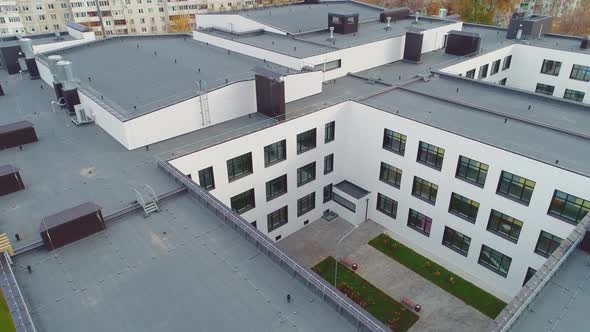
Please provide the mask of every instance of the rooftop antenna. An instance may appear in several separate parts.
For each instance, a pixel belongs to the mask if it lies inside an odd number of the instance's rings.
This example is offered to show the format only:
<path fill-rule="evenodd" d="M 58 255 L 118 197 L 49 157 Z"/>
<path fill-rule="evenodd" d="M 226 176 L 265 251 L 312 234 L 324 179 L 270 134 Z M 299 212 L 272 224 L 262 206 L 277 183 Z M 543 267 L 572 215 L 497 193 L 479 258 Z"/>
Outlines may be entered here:
<path fill-rule="evenodd" d="M 418 23 L 419 21 L 420 13 L 421 12 L 417 11 L 415 17 L 415 22 Z"/>
<path fill-rule="evenodd" d="M 334 28 L 332 25 L 330 28 L 329 26 L 330 34 L 330 40 L 333 40 L 334 38 Z"/>
<path fill-rule="evenodd" d="M 387 17 L 387 24 L 385 28 L 386 32 L 387 31 L 391 29 L 391 17 Z"/>

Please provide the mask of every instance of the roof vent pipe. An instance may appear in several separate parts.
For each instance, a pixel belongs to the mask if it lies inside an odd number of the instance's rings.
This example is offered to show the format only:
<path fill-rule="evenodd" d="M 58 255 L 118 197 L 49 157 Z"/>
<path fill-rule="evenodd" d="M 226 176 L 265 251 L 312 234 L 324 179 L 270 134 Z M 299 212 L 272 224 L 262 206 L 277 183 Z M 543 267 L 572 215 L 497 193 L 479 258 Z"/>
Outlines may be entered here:
<path fill-rule="evenodd" d="M 63 90 L 70 90 L 76 88 L 76 79 L 73 72 L 72 63 L 66 60 L 63 60 L 56 63 L 56 68 L 57 68 L 56 72 L 59 73 L 61 81 L 63 84 Z"/>
<path fill-rule="evenodd" d="M 57 76 L 56 69 L 57 71 L 56 64 L 56 63 L 62 60 L 63 59 L 61 55 L 51 55 L 47 57 L 48 59 L 48 65 L 50 72 L 52 75 L 54 83 L 59 83 Z"/>
<path fill-rule="evenodd" d="M 329 26 L 330 34 L 330 39 L 334 39 L 334 28 L 332 25 L 330 28 Z"/>
<path fill-rule="evenodd" d="M 416 23 L 419 22 L 420 13 L 418 10 L 415 14 L 415 21 Z"/>
<path fill-rule="evenodd" d="M 522 38 L 522 32 L 523 34 L 522 25 L 521 23 L 519 26 L 519 29 L 517 30 L 516 39 L 519 40 Z"/>
<path fill-rule="evenodd" d="M 446 18 L 448 11 L 446 8 L 440 8 L 438 12 L 438 16 L 441 18 Z"/>
<path fill-rule="evenodd" d="M 34 58 L 34 54 L 32 40 L 29 38 L 21 38 L 19 41 L 22 53 L 23 53 L 26 59 L 30 59 Z"/>
<path fill-rule="evenodd" d="M 385 30 L 390 30 L 391 28 L 391 17 L 388 16 L 386 19 L 387 20 L 387 24 Z"/>

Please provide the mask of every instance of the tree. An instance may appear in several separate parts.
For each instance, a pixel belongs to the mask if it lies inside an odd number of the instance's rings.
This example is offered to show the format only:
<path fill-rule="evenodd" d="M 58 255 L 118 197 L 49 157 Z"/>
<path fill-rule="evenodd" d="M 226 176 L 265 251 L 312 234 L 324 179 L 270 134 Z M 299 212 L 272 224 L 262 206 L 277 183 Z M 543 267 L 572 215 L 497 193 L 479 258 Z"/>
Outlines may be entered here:
<path fill-rule="evenodd" d="M 506 15 L 514 10 L 516 1 L 514 0 L 456 0 L 454 3 L 454 14 L 459 14 L 462 21 L 484 24 L 494 24 L 496 20 L 496 17 Z"/>
<path fill-rule="evenodd" d="M 583 35 L 585 36 L 590 34 L 590 0 L 584 0 L 574 9 L 570 11 L 564 11 L 560 18 L 554 18 L 553 32 L 571 35 Z"/>
<path fill-rule="evenodd" d="M 190 32 L 191 32 L 191 19 L 189 15 L 175 15 L 170 17 L 170 23 L 168 31 L 173 33 Z"/>

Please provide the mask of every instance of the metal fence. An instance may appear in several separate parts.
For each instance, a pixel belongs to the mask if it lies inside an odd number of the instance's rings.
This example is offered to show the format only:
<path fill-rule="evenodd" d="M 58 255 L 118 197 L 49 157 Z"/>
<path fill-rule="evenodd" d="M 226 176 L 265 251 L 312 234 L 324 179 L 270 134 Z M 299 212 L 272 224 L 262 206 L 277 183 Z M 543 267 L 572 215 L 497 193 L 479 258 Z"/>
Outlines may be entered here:
<path fill-rule="evenodd" d="M 234 230 L 242 235 L 293 277 L 301 282 L 313 292 L 319 296 L 327 303 L 333 307 L 344 317 L 355 325 L 359 331 L 387 332 L 392 330 L 376 319 L 362 308 L 341 293 L 337 289 L 311 270 L 304 267 L 286 254 L 261 232 L 195 183 L 167 161 L 159 160 L 158 165 L 171 176 L 186 187 L 195 198 L 206 207 L 212 211 Z"/>
<path fill-rule="evenodd" d="M 15 328 L 17 332 L 36 332 L 33 322 L 23 297 L 13 272 L 10 266 L 11 261 L 7 253 L 0 253 L 0 288 L 1 288 L 7 303 Z"/>

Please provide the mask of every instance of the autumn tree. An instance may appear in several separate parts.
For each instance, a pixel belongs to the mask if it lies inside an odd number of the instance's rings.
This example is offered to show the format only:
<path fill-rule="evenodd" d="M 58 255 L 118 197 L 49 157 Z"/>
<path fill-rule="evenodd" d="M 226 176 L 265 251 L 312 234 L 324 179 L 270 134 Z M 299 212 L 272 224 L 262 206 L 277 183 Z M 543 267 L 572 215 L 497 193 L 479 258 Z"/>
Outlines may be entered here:
<path fill-rule="evenodd" d="M 190 32 L 191 32 L 191 19 L 189 15 L 175 15 L 170 17 L 170 23 L 168 31 L 173 33 Z"/>
<path fill-rule="evenodd" d="M 583 0 L 577 7 L 572 10 L 567 10 L 563 11 L 561 17 L 554 17 L 553 32 L 570 35 L 586 36 L 590 34 L 590 0 Z"/>
<path fill-rule="evenodd" d="M 454 0 L 454 14 L 459 14 L 462 21 L 484 24 L 495 24 L 497 16 L 502 16 L 513 11 L 515 7 L 516 1 L 514 0 Z"/>

